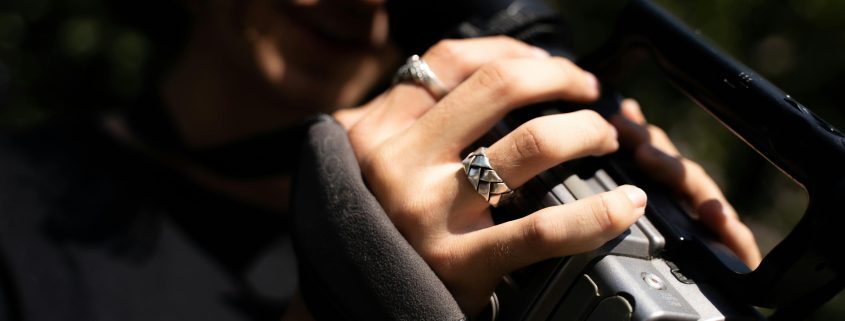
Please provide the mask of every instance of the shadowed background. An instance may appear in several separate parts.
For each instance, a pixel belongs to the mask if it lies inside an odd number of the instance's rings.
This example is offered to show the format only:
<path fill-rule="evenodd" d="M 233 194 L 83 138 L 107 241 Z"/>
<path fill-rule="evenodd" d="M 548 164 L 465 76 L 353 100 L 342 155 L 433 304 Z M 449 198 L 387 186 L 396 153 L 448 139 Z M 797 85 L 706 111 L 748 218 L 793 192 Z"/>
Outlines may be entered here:
<path fill-rule="evenodd" d="M 147 92 L 181 47 L 190 18 L 176 1 L 124 1 L 111 3 L 101 0 L 7 0 L 0 4 L 0 128 L 7 130 L 24 129 L 55 120 L 76 118 L 131 105 Z M 840 85 L 845 84 L 845 2 L 836 0 L 689 0 L 656 0 L 722 49 L 753 69 L 837 127 L 845 129 L 845 113 L 839 102 Z M 698 161 L 711 173 L 757 236 L 764 253 L 768 252 L 798 220 L 807 203 L 806 194 L 670 85 L 651 63 L 646 63 L 626 81 L 620 91 L 639 100 L 648 119 L 666 129 L 686 155 Z M 604 40 L 612 27 L 613 18 L 625 3 L 621 0 L 591 1 L 554 1 L 572 26 L 576 52 L 583 53 L 595 48 Z M 815 315 L 813 321 L 845 318 L 845 297 L 840 295 Z"/>

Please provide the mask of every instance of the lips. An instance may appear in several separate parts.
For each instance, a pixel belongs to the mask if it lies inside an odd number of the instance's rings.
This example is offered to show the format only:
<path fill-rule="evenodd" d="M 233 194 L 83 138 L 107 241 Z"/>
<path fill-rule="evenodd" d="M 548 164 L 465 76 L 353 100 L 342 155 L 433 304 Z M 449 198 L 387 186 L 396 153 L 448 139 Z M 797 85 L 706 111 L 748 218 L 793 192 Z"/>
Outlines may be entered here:
<path fill-rule="evenodd" d="M 321 1 L 314 6 L 298 6 L 284 3 L 279 6 L 279 11 L 294 22 L 307 28 L 316 35 L 340 46 L 363 47 L 373 47 L 372 39 L 374 19 L 377 13 L 378 6 L 367 5 L 356 2 L 345 1 L 343 4 L 325 1 Z"/>

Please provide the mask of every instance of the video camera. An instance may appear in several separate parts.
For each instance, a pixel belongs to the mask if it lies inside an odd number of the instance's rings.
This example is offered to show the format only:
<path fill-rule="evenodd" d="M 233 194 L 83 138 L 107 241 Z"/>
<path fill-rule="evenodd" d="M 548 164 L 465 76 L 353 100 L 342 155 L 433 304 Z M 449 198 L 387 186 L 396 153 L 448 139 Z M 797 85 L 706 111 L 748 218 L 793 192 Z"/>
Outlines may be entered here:
<path fill-rule="evenodd" d="M 641 173 L 624 153 L 564 164 L 540 175 L 518 191 L 512 202 L 494 211 L 494 218 L 502 222 L 548 206 L 559 205 L 615 188 L 619 184 L 634 184 L 644 189 L 650 197 L 646 215 L 622 236 L 593 252 L 540 263 L 515 273 L 497 290 L 502 320 L 678 320 L 763 319 L 751 306 L 777 309 L 772 318 L 790 319 L 805 316 L 843 288 L 843 257 L 837 249 L 837 228 L 843 226 L 839 201 L 845 194 L 845 135 L 754 72 L 716 49 L 662 8 L 648 0 L 631 0 L 618 18 L 616 29 L 604 46 L 585 57 L 573 57 L 564 46 L 565 39 L 558 16 L 543 3 L 536 1 L 465 1 L 450 14 L 466 18 L 446 36 L 467 38 L 504 33 L 570 59 L 605 80 L 629 67 L 621 64 L 625 54 L 635 47 L 648 49 L 666 76 L 689 97 L 699 104 L 769 161 L 807 190 L 811 203 L 799 224 L 763 261 L 755 271 L 751 271 L 693 224 L 687 212 L 664 190 Z M 581 108 L 563 103 L 548 103 L 513 112 L 487 138 L 488 144 L 533 117 Z M 592 107 L 607 117 L 618 109 L 619 95 L 603 80 L 603 97 Z M 426 31 L 397 25 L 397 39 L 432 39 Z M 421 2 L 419 9 L 401 3 L 397 17 L 413 12 L 418 15 L 433 9 L 434 4 Z M 406 47 L 420 50 L 419 41 Z"/>

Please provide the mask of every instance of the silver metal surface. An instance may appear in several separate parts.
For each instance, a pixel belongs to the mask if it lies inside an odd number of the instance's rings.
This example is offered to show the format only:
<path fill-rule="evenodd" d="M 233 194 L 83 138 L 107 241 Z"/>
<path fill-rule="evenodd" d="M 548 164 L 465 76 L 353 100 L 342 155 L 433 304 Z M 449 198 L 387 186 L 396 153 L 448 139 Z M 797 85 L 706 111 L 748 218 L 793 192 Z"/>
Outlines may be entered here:
<path fill-rule="evenodd" d="M 584 199 L 597 193 L 585 182 L 576 175 L 572 175 L 564 180 L 563 184 L 571 193 L 577 199 Z"/>
<path fill-rule="evenodd" d="M 662 290 L 665 289 L 665 285 L 662 279 L 658 276 L 654 274 L 646 272 L 641 273 L 644 282 L 651 287 L 658 290 Z"/>
<path fill-rule="evenodd" d="M 604 186 L 607 191 L 612 190 L 618 187 L 618 185 L 610 176 L 605 170 L 601 169 L 598 169 L 595 174 L 595 178 Z"/>
<path fill-rule="evenodd" d="M 596 194 L 604 192 L 609 191 L 606 187 L 602 185 L 599 180 L 595 177 L 590 178 L 582 180 L 594 191 L 592 192 L 596 193 Z"/>
<path fill-rule="evenodd" d="M 503 197 L 514 192 L 505 183 L 492 167 L 487 156 L 485 147 L 480 147 L 475 151 L 466 156 L 462 163 L 466 174 L 469 181 L 478 193 L 490 204 L 495 207 Z"/>
<path fill-rule="evenodd" d="M 597 284 L 600 292 L 610 294 L 625 293 L 635 300 L 636 308 L 633 312 L 632 320 L 649 321 L 664 320 L 691 321 L 700 320 L 701 316 L 688 300 L 690 298 L 683 295 L 674 287 L 666 286 L 666 281 L 674 276 L 658 269 L 659 265 L 666 265 L 661 259 L 647 260 L 622 256 L 610 255 L 601 259 L 588 273 Z"/>
<path fill-rule="evenodd" d="M 665 247 L 665 239 L 655 229 L 647 218 L 643 217 L 627 231 L 614 240 L 594 251 L 573 256 L 563 262 L 556 274 L 551 277 L 547 287 L 534 303 L 523 319 L 527 321 L 566 320 L 584 320 L 588 317 L 587 312 L 566 303 L 570 300 L 582 302 L 577 298 L 584 294 L 575 294 L 589 291 L 576 291 L 578 283 L 583 282 L 584 272 L 591 266 L 591 262 L 606 255 L 618 255 L 645 260 L 650 260 Z M 541 177 L 547 184 L 556 183 L 548 195 L 550 200 L 568 199 L 567 201 L 554 204 L 543 204 L 549 206 L 557 205 L 588 197 L 598 192 L 586 182 L 576 175 L 565 174 L 566 179 L 556 179 L 549 173 Z M 619 185 L 603 170 L 598 170 L 593 178 L 603 187 L 602 191 L 607 191 L 615 188 Z M 614 294 L 605 292 L 600 295 L 604 297 Z M 600 317 L 602 312 L 594 316 L 590 314 L 591 318 Z M 597 299 L 591 299 L 592 303 Z"/>
<path fill-rule="evenodd" d="M 561 300 L 554 314 L 550 320 L 559 321 L 581 321 L 586 317 L 599 299 L 601 299 L 601 294 L 598 287 L 595 283 L 588 275 L 584 274 L 573 284 L 567 296 Z"/>
<path fill-rule="evenodd" d="M 438 100 L 448 94 L 448 90 L 445 86 L 436 76 L 427 63 L 421 59 L 417 54 L 409 57 L 405 64 L 400 67 L 394 77 L 393 84 L 408 81 L 423 87 L 436 99 Z"/>
<path fill-rule="evenodd" d="M 490 296 L 491 316 L 491 321 L 496 321 L 498 317 L 500 309 L 500 303 L 497 295 L 495 292 Z"/>
<path fill-rule="evenodd" d="M 557 204 L 543 205 L 548 206 L 552 206 L 571 203 L 576 201 L 575 197 L 561 184 L 562 181 L 558 179 L 555 175 L 549 172 L 541 172 L 537 177 L 545 184 L 551 188 L 550 196 L 558 200 Z"/>

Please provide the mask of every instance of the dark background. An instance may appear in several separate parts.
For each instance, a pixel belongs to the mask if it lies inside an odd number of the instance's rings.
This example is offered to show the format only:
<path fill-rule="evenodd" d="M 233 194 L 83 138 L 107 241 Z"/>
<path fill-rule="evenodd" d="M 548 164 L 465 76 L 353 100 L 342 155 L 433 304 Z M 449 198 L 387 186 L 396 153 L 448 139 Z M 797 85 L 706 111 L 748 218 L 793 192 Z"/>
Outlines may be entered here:
<path fill-rule="evenodd" d="M 83 117 L 96 113 L 131 106 L 159 78 L 181 46 L 191 18 L 179 6 L 179 1 L 31 0 L 6 0 L 0 4 L 0 129 L 23 129 L 54 120 Z M 839 100 L 845 76 L 845 0 L 694 0 L 682 1 L 657 0 L 718 46 L 768 79 L 837 127 L 845 129 L 845 114 Z M 647 63 L 624 83 L 622 92 L 640 101 L 649 120 L 665 128 L 686 155 L 700 162 L 715 178 L 757 236 L 764 253 L 769 251 L 798 220 L 807 202 L 806 196 L 801 189 L 783 176 L 662 79 L 654 66 Z M 571 24 L 577 52 L 588 52 L 602 42 L 612 26 L 612 19 L 625 2 L 616 0 L 593 1 L 555 1 Z M 842 319 L 845 315 L 845 298 L 841 295 L 815 315 L 814 320 Z"/>

